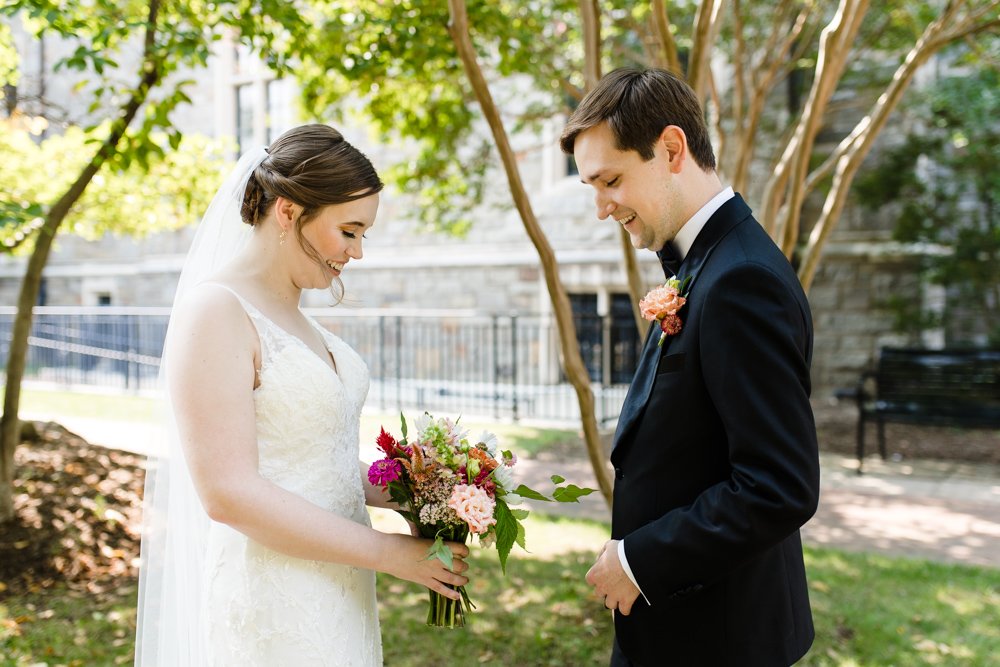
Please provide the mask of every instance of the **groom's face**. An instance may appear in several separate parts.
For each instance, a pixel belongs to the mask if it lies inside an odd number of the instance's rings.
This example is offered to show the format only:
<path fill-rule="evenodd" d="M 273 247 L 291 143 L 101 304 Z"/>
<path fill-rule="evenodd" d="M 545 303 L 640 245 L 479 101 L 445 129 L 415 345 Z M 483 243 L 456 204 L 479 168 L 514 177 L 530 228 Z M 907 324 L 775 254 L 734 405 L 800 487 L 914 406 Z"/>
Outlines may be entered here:
<path fill-rule="evenodd" d="M 657 251 L 675 236 L 684 221 L 677 216 L 679 197 L 676 175 L 671 171 L 668 150 L 658 142 L 654 147 L 654 157 L 647 162 L 634 150 L 622 151 L 617 148 L 613 132 L 606 122 L 581 132 L 575 139 L 573 148 L 576 161 L 582 181 L 594 189 L 597 218 L 604 220 L 610 217 L 627 231 L 635 247 Z"/>

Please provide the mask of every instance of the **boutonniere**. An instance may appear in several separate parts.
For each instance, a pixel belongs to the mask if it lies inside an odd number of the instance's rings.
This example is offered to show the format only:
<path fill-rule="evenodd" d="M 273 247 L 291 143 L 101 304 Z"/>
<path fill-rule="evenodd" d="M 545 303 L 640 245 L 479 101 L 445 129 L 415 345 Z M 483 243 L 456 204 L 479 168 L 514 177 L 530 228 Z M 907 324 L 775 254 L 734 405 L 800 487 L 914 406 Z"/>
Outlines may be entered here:
<path fill-rule="evenodd" d="M 665 284 L 649 291 L 639 304 L 643 318 L 651 322 L 658 321 L 662 332 L 658 343 L 658 347 L 662 345 L 665 338 L 669 335 L 675 335 L 681 331 L 683 323 L 678 313 L 687 301 L 687 287 L 691 277 L 682 279 L 675 277 L 667 280 Z"/>

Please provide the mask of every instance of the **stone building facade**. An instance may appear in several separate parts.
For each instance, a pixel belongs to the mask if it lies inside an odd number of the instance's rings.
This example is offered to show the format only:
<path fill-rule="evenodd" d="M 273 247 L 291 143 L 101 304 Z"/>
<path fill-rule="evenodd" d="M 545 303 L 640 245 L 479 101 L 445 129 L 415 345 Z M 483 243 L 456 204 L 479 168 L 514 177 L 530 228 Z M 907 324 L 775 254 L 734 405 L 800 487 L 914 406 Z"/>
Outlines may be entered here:
<path fill-rule="evenodd" d="M 346 298 L 340 309 L 361 309 L 367 312 L 410 312 L 426 310 L 489 314 L 519 313 L 543 317 L 552 312 L 538 257 L 511 205 L 506 179 L 498 168 L 471 232 L 463 239 L 421 233 L 409 212 L 412 203 L 396 192 L 385 191 L 376 225 L 370 232 L 363 261 L 351 264 L 343 276 Z M 851 385 L 882 345 L 903 343 L 892 331 L 892 316 L 885 304 L 890 295 L 919 300 L 923 292 L 909 250 L 887 243 L 888 231 L 870 223 L 858 209 L 849 207 L 828 247 L 810 295 L 816 331 L 813 367 L 814 395 L 829 398 L 835 388 Z M 539 134 L 514 137 L 522 172 L 535 212 L 556 252 L 562 279 L 579 312 L 631 318 L 615 223 L 595 219 L 590 190 L 580 182 L 556 144 L 561 121 L 554 118 Z M 60 235 L 44 275 L 44 305 L 164 306 L 170 303 L 178 272 L 194 226 L 137 240 L 109 236 L 95 243 Z M 184 131 L 239 138 L 241 142 L 265 143 L 295 122 L 292 85 L 278 80 L 233 47 L 222 46 L 192 92 L 193 103 L 175 119 Z M 0 255 L 0 305 L 14 305 L 24 265 L 24 259 Z M 361 129 L 344 133 L 380 166 L 391 165 L 399 149 L 372 143 Z M 655 255 L 641 250 L 639 257 L 645 283 L 652 285 L 663 280 Z M 324 292 L 307 294 L 305 306 L 326 306 L 330 299 Z M 18 45 L 29 52 L 38 45 L 23 41 Z"/>

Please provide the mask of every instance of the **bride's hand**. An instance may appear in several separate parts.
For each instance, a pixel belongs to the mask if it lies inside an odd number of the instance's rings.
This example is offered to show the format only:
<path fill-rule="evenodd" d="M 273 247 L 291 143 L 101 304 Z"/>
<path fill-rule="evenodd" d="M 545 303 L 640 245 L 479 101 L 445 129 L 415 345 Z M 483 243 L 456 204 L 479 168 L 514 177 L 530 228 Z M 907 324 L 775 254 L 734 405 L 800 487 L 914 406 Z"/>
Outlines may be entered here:
<path fill-rule="evenodd" d="M 444 542 L 451 551 L 453 559 L 450 571 L 438 558 L 428 558 L 428 549 L 433 543 L 430 539 L 415 538 L 399 534 L 385 534 L 386 538 L 382 571 L 397 577 L 420 584 L 444 596 L 456 600 L 461 600 L 461 593 L 447 586 L 465 586 L 470 579 L 460 574 L 468 570 L 468 565 L 464 560 L 469 554 L 468 546 L 453 542 Z"/>

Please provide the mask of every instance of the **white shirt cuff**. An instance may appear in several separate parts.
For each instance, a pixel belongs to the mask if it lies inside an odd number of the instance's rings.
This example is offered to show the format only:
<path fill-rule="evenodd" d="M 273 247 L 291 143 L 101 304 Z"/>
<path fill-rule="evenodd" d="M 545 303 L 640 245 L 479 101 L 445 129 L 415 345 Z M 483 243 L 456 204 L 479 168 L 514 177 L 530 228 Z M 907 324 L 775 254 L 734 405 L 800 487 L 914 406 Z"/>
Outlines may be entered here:
<path fill-rule="evenodd" d="M 651 605 L 648 599 L 642 591 L 641 588 L 637 582 L 627 560 L 624 547 L 624 540 L 618 540 L 617 549 L 619 559 L 624 571 L 630 580 L 636 587 L 648 605 Z"/>

